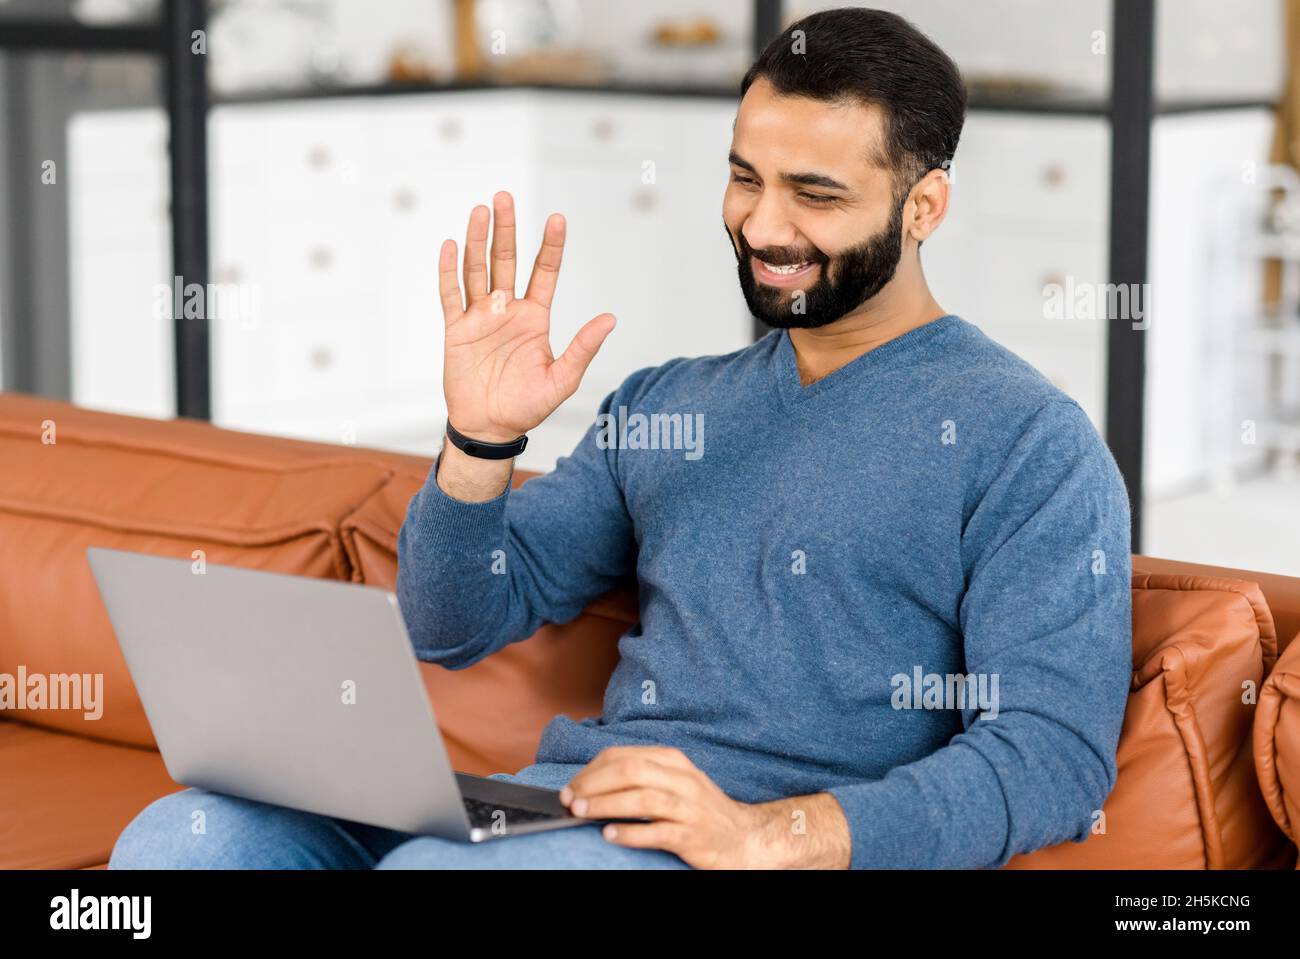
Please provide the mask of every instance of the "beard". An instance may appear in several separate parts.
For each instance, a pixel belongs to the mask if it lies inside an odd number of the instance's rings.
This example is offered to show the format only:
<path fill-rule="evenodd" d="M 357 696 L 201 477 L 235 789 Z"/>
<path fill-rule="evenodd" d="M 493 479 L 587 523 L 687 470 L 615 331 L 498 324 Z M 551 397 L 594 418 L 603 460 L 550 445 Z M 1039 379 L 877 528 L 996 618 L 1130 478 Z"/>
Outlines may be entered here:
<path fill-rule="evenodd" d="M 810 260 L 820 264 L 817 282 L 799 298 L 792 295 L 800 291 L 767 286 L 757 282 L 750 259 L 754 252 L 740 232 L 736 234 L 740 249 L 737 253 L 739 281 L 750 313 L 767 326 L 778 329 L 813 329 L 835 322 L 873 297 L 893 278 L 902 254 L 902 220 L 904 202 L 896 203 L 886 228 L 864 241 L 832 258 L 813 248 L 810 256 L 780 249 L 767 250 L 758 260 L 778 265 Z"/>

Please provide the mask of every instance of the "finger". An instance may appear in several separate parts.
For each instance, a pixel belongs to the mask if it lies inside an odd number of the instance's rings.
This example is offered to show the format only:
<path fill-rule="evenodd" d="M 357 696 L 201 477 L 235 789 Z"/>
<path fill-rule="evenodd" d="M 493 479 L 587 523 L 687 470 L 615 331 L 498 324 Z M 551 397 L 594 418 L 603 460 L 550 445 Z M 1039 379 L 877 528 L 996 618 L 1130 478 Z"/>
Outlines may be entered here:
<path fill-rule="evenodd" d="M 665 850 L 681 856 L 687 847 L 690 839 L 689 827 L 674 822 L 662 821 L 649 824 L 608 824 L 602 827 L 602 836 L 611 843 L 631 848 L 644 848 Z"/>
<path fill-rule="evenodd" d="M 561 789 L 561 801 L 567 804 L 570 798 L 573 785 L 586 779 L 592 772 L 612 763 L 649 757 L 657 753 L 667 753 L 672 751 L 670 747 L 647 746 L 611 746 L 603 749 L 591 760 Z"/>
<path fill-rule="evenodd" d="M 557 283 L 565 239 L 566 228 L 564 216 L 554 213 L 548 218 L 544 231 L 543 240 L 530 279 L 525 298 L 533 301 L 549 310 Z"/>
<path fill-rule="evenodd" d="M 606 313 L 591 320 L 580 329 L 564 352 L 553 364 L 552 371 L 560 391 L 566 399 L 575 392 L 591 362 L 616 323 L 614 315 Z"/>
<path fill-rule="evenodd" d="M 510 299 L 514 298 L 516 275 L 516 226 L 513 200 L 509 192 L 501 191 L 494 196 L 494 223 L 492 235 L 492 256 L 491 287 L 493 291 L 506 291 Z"/>
<path fill-rule="evenodd" d="M 673 747 L 645 745 L 628 745 L 605 747 L 574 776 L 569 785 L 605 765 L 625 760 L 656 759 L 663 765 L 671 766 L 676 765 L 687 769 L 691 764 L 681 751 Z"/>
<path fill-rule="evenodd" d="M 626 790 L 655 789 L 672 793 L 684 799 L 691 799 L 700 793 L 699 772 L 674 768 L 647 757 L 628 757 L 597 766 L 590 766 L 579 772 L 567 786 L 574 801 L 608 795 Z"/>
<path fill-rule="evenodd" d="M 439 257 L 439 293 L 444 317 L 445 325 L 449 326 L 463 315 L 464 308 L 456 273 L 457 257 L 457 248 L 454 240 L 446 239 L 442 245 Z"/>
<path fill-rule="evenodd" d="M 491 213 L 487 207 L 480 204 L 472 209 L 467 229 L 464 269 L 464 280 L 467 297 L 467 308 L 488 295 L 487 250 L 487 243 Z"/>
<path fill-rule="evenodd" d="M 637 788 L 577 798 L 569 808 L 574 816 L 591 819 L 643 819 L 687 822 L 696 807 L 685 801 L 681 795 L 670 790 L 654 788 Z"/>

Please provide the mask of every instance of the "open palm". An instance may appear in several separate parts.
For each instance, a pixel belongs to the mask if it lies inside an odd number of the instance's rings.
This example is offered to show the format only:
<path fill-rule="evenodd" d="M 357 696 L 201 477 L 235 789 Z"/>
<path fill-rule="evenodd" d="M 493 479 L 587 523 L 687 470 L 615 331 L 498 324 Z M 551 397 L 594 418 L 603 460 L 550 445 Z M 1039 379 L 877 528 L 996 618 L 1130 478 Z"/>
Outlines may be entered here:
<path fill-rule="evenodd" d="M 565 220 L 557 213 L 549 218 L 524 298 L 515 299 L 516 248 L 514 204 L 510 194 L 502 191 L 494 196 L 495 220 L 492 231 L 490 277 L 487 244 L 491 214 L 486 206 L 477 206 L 470 214 L 464 262 L 464 300 L 457 279 L 457 249 L 454 240 L 444 241 L 439 257 L 439 290 L 445 323 L 444 358 L 444 390 L 450 422 L 462 434 L 490 442 L 508 442 L 538 425 L 576 391 L 586 370 L 616 321 L 612 314 L 602 313 L 584 325 L 561 356 L 554 358 L 550 345 L 550 308 L 557 282 L 565 239 Z"/>

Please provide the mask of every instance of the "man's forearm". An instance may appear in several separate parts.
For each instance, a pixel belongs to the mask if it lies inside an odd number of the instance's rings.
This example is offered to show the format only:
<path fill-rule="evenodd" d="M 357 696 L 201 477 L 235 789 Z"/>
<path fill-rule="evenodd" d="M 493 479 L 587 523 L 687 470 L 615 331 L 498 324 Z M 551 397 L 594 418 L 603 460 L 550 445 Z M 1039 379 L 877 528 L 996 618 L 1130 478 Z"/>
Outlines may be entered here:
<path fill-rule="evenodd" d="M 448 441 L 438 463 L 436 477 L 412 500 L 398 538 L 398 572 L 395 590 L 409 634 L 420 659 L 456 668 L 468 665 L 507 642 L 528 623 L 508 621 L 504 616 L 506 583 L 494 573 L 492 551 L 502 546 L 505 520 L 498 501 L 509 482 L 512 461 L 491 461 L 469 457 Z M 499 627 L 485 630 L 486 623 Z"/>
<path fill-rule="evenodd" d="M 469 456 L 448 441 L 444 441 L 444 447 L 437 475 L 438 485 L 448 496 L 459 501 L 473 503 L 486 502 L 496 498 L 505 490 L 510 478 L 513 460 L 489 460 Z"/>
<path fill-rule="evenodd" d="M 779 800 L 759 805 L 765 814 L 755 837 L 759 860 L 775 868 L 806 869 L 848 869 L 851 862 L 851 836 L 849 824 L 837 799 L 828 792 Z"/>

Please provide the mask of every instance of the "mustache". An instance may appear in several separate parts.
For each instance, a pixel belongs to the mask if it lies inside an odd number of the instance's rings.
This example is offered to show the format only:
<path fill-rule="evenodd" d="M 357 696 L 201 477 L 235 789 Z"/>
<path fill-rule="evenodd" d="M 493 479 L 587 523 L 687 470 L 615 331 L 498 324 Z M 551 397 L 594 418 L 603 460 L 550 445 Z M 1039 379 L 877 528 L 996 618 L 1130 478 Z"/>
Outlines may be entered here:
<path fill-rule="evenodd" d="M 825 264 L 831 259 L 819 250 L 814 248 L 801 255 L 795 255 L 786 248 L 776 248 L 760 251 L 754 250 L 748 243 L 742 233 L 733 234 L 724 218 L 722 224 L 739 262 L 752 256 L 764 263 L 774 266 L 787 266 L 805 262 Z"/>

